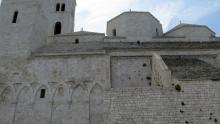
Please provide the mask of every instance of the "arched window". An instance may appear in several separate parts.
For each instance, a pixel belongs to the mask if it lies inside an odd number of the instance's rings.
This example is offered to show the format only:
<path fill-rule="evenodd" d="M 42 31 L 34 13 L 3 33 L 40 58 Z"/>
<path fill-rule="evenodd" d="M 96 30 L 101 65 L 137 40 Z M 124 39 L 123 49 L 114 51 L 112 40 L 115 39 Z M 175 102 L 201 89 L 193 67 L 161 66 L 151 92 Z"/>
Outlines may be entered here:
<path fill-rule="evenodd" d="M 114 37 L 115 36 L 117 35 L 116 29 L 113 29 L 112 33 Z"/>
<path fill-rule="evenodd" d="M 19 11 L 15 11 L 13 17 L 12 23 L 16 23 L 17 22 L 18 12 Z"/>
<path fill-rule="evenodd" d="M 61 9 L 61 11 L 65 11 L 65 4 L 63 2 Z"/>
<path fill-rule="evenodd" d="M 56 22 L 55 25 L 54 31 L 54 35 L 61 34 L 61 22 Z"/>
<path fill-rule="evenodd" d="M 56 11 L 59 11 L 60 9 L 60 4 L 58 2 L 56 5 Z"/>

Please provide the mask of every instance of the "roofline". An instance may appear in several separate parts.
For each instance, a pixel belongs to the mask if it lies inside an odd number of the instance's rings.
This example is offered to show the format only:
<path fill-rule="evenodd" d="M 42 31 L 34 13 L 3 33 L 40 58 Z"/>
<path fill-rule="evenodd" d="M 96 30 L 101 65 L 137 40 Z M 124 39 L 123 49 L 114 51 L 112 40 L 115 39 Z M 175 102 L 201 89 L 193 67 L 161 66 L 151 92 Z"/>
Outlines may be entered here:
<path fill-rule="evenodd" d="M 153 20 L 154 19 L 160 23 L 160 21 L 153 15 L 149 12 L 141 11 L 126 11 L 116 16 L 108 21 L 106 22 L 108 23 L 114 20 L 123 15 L 127 13 L 140 13 L 149 14 L 152 18 L 153 16 Z"/>
<path fill-rule="evenodd" d="M 166 35 L 170 33 L 180 29 L 184 27 L 204 27 L 208 29 L 210 31 L 216 35 L 216 33 L 211 29 L 207 26 L 206 25 L 202 25 L 190 24 L 181 24 L 183 25 L 180 24 L 178 25 L 177 25 L 170 30 L 163 34 L 164 35 Z M 178 27 L 179 25 L 180 27 Z M 181 25 L 182 26 L 180 26 L 180 25 Z"/>

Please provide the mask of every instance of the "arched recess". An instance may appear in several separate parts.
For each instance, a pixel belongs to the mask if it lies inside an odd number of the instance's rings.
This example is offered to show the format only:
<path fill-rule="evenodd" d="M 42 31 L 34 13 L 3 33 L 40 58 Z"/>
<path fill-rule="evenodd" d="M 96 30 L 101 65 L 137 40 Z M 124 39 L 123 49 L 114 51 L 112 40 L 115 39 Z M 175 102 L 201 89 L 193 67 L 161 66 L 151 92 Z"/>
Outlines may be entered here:
<path fill-rule="evenodd" d="M 51 106 L 50 97 L 49 90 L 47 86 L 44 85 L 39 88 L 38 89 L 35 95 L 33 110 L 34 114 L 35 120 L 38 120 L 34 123 L 37 124 L 49 124 L 51 115 Z M 43 97 L 42 98 L 42 93 L 45 96 Z"/>
<path fill-rule="evenodd" d="M 62 27 L 61 22 L 56 22 L 54 28 L 54 35 L 61 34 L 61 31 Z"/>
<path fill-rule="evenodd" d="M 98 84 L 96 84 L 92 89 L 90 93 L 90 99 L 89 97 L 90 102 L 89 111 L 90 124 L 103 124 L 104 122 L 103 117 L 104 112 L 103 97 L 103 91 L 102 87 Z"/>
<path fill-rule="evenodd" d="M 52 115 L 52 124 L 64 124 L 68 123 L 69 119 L 68 116 L 69 118 L 69 107 L 68 100 L 67 96 L 68 98 L 68 93 L 66 88 L 62 85 L 58 86 L 56 90 L 53 98 Z"/>
<path fill-rule="evenodd" d="M 73 89 L 72 98 L 72 115 L 71 113 L 72 117 L 72 122 L 75 122 L 77 124 L 84 124 L 88 123 L 88 117 L 89 119 L 88 113 L 89 109 L 88 98 L 86 94 L 86 91 L 80 86 L 78 87 Z M 78 116 L 75 116 L 76 115 Z"/>
<path fill-rule="evenodd" d="M 0 118 L 1 124 L 10 124 L 10 123 L 12 119 L 13 105 L 12 103 L 14 99 L 14 95 L 13 90 L 11 87 L 8 87 L 4 89 L 0 96 Z"/>
<path fill-rule="evenodd" d="M 36 121 L 34 117 L 32 105 L 33 101 L 32 101 L 34 96 L 33 93 L 33 92 L 30 87 L 26 86 L 22 88 L 19 92 L 17 99 L 17 107 L 16 105 L 15 113 L 14 124 L 32 124 Z"/>

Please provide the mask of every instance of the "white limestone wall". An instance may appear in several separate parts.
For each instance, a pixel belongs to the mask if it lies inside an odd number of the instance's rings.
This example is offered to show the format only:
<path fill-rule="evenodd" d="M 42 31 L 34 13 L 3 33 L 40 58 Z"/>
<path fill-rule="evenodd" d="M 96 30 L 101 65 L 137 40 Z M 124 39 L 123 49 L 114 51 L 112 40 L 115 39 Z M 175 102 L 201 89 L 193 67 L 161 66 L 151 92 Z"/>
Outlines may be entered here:
<path fill-rule="evenodd" d="M 18 3 L 17 1 L 3 1 L 3 2 L 0 8 L 0 28 L 1 26 L 0 33 L 0 46 L 5 46 L 0 48 L 0 56 L 5 56 L 16 57 L 25 58 L 29 56 L 31 51 L 33 51 L 37 48 L 38 48 L 44 44 L 46 39 L 47 33 L 46 34 L 47 23 L 42 12 L 42 10 L 40 4 L 36 1 L 27 1 Z M 18 11 L 17 23 L 12 23 L 13 15 L 15 11 Z"/>
<path fill-rule="evenodd" d="M 205 27 L 198 27 L 190 26 L 186 26 L 184 27 L 183 27 L 174 31 L 170 32 L 171 33 L 166 34 L 166 36 L 181 37 L 186 37 L 184 38 L 188 41 L 206 41 L 215 40 L 210 36 L 214 36 L 216 35 L 207 28 Z"/>
<path fill-rule="evenodd" d="M 81 56 L 58 58 L 36 58 L 28 60 L 23 60 L 4 58 L 0 65 L 0 109 L 1 112 L 0 117 L 1 121 L 5 124 L 31 124 L 29 123 L 38 124 L 38 123 L 45 124 L 70 124 L 74 123 L 83 124 L 90 123 L 94 124 L 103 122 L 103 118 L 99 116 L 104 114 L 104 109 L 96 109 L 103 105 L 103 96 L 100 96 L 106 88 L 110 88 L 109 79 L 110 81 L 110 58 L 106 56 L 93 56 Z M 46 94 L 45 98 L 40 98 L 41 89 L 46 89 Z M 8 114 L 4 114 L 7 110 Z M 11 63 L 7 62 L 11 61 Z"/>
<path fill-rule="evenodd" d="M 162 35 L 163 31 L 162 32 L 162 27 L 159 21 L 157 20 L 152 16 L 148 13 L 140 12 L 126 12 L 124 13 L 123 13 L 114 19 L 109 21 L 107 24 L 107 35 L 109 36 L 113 36 L 113 30 L 116 29 L 117 36 L 119 36 L 126 37 L 128 41 L 136 42 L 137 41 L 148 41 L 152 39 L 153 37 L 157 36 L 156 29 L 158 30 L 158 34 L 159 36 Z"/>
<path fill-rule="evenodd" d="M 77 38 L 79 42 L 103 42 L 105 35 L 104 37 L 104 33 L 103 35 L 65 35 L 49 36 L 47 42 L 47 43 L 58 42 L 75 42 Z"/>
<path fill-rule="evenodd" d="M 171 86 L 169 85 L 172 84 L 172 77 L 171 72 L 168 67 L 163 60 L 160 55 L 159 55 L 155 53 L 154 52 L 152 59 L 152 83 L 158 85 L 166 87 L 167 87 Z"/>
<path fill-rule="evenodd" d="M 99 96 L 103 94 L 103 89 L 102 85 L 98 84 L 93 84 L 88 87 L 82 84 L 76 85 L 70 85 L 59 83 L 52 84 L 28 84 L 1 85 L 0 98 L 1 99 L 0 104 L 0 108 L 1 113 L 0 114 L 1 124 L 40 124 L 70 124 L 74 123 L 81 124 L 98 124 L 95 122 L 102 123 L 104 119 L 99 117 L 100 115 L 104 115 L 104 111 L 99 109 L 94 109 L 103 106 L 103 96 Z M 41 89 L 46 89 L 46 93 L 45 98 L 40 98 L 40 93 Z"/>
<path fill-rule="evenodd" d="M 53 0 L 49 1 L 49 6 L 46 6 L 48 7 L 43 9 L 47 10 L 46 15 L 47 16 L 49 25 L 48 30 L 48 36 L 54 35 L 54 31 L 55 23 L 59 21 L 60 23 L 61 21 L 61 34 L 69 33 L 74 32 L 75 22 L 75 7 L 76 5 L 75 0 L 67 0 L 63 1 L 57 0 Z M 61 11 L 57 12 L 56 9 L 56 4 L 59 3 L 62 5 L 62 3 L 65 3 L 65 11 Z M 61 9 L 61 6 L 60 7 Z"/>
<path fill-rule="evenodd" d="M 107 117 L 105 121 L 106 124 L 168 124 L 192 124 L 190 123 L 199 124 L 218 124 L 220 119 L 220 103 L 219 105 L 220 99 L 220 86 L 219 82 L 205 81 L 189 81 L 187 82 L 180 82 L 179 84 L 182 89 L 180 92 L 176 91 L 175 86 L 169 85 L 172 86 L 168 88 L 164 88 L 161 86 L 157 86 L 153 85 L 150 87 L 135 88 L 131 88 L 111 89 L 105 92 L 105 101 Z"/>
<path fill-rule="evenodd" d="M 151 68 L 152 67 L 151 62 L 151 57 L 149 56 L 137 56 L 135 57 L 111 57 L 111 87 L 114 88 L 134 87 L 145 87 L 149 85 L 151 85 L 151 77 L 152 73 Z"/>

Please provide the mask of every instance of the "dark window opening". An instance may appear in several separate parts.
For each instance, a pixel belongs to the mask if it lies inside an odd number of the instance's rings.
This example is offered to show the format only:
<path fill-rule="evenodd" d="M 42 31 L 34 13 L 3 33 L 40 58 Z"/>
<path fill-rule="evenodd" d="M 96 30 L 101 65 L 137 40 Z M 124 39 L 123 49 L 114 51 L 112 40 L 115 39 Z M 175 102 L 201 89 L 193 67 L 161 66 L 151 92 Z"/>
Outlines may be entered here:
<path fill-rule="evenodd" d="M 45 98 L 46 93 L 46 89 L 41 89 L 40 96 L 40 98 Z"/>
<path fill-rule="evenodd" d="M 117 35 L 116 29 L 113 29 L 113 33 L 112 31 L 114 37 L 115 36 Z"/>
<path fill-rule="evenodd" d="M 15 11 L 13 17 L 12 23 L 16 23 L 17 22 L 18 12 L 19 11 Z"/>
<path fill-rule="evenodd" d="M 61 11 L 65 11 L 65 4 L 63 2 L 61 9 Z"/>
<path fill-rule="evenodd" d="M 75 44 L 78 44 L 79 43 L 79 39 L 75 39 Z"/>
<path fill-rule="evenodd" d="M 156 36 L 159 36 L 158 28 L 156 28 Z"/>
<path fill-rule="evenodd" d="M 61 22 L 56 22 L 54 30 L 54 35 L 61 34 Z"/>
<path fill-rule="evenodd" d="M 56 5 L 56 11 L 59 11 L 60 9 L 60 4 L 58 2 Z"/>

